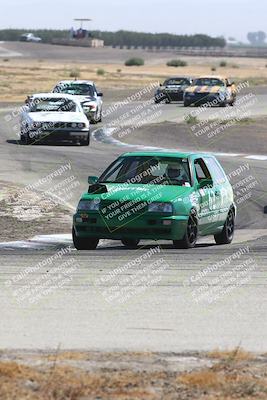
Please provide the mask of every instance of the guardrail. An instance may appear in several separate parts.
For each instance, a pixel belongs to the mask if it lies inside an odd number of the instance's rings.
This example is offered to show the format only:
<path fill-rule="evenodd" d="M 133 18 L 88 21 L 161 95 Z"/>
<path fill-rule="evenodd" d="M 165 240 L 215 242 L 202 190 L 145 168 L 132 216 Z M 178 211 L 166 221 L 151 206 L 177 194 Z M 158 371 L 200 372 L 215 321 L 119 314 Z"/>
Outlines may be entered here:
<path fill-rule="evenodd" d="M 238 57 L 267 58 L 267 47 L 262 48 L 242 47 L 227 47 L 223 48 L 215 47 L 173 47 L 169 46 L 165 47 L 161 46 L 115 46 L 114 44 L 113 48 L 117 48 L 127 50 L 143 50 L 153 52 L 173 52 L 178 55 L 191 56 L 199 56 L 222 57 Z"/>

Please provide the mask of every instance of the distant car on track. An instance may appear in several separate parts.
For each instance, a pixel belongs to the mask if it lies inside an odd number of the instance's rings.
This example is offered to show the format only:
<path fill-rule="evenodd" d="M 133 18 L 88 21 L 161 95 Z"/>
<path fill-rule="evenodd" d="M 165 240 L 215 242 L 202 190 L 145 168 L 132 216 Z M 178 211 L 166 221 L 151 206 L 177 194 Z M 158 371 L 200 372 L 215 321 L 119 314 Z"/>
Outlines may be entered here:
<path fill-rule="evenodd" d="M 68 81 L 65 80 L 58 83 L 54 89 L 53 88 L 53 93 L 60 93 L 72 95 L 80 102 L 83 108 L 84 112 L 90 121 L 95 124 L 102 121 L 102 115 L 103 103 L 102 99 L 103 93 L 99 92 L 98 91 L 93 81 L 82 80 Z"/>
<path fill-rule="evenodd" d="M 155 94 L 155 103 L 159 103 L 163 101 L 167 103 L 171 103 L 173 101 L 183 101 L 184 92 L 187 87 L 191 85 L 192 81 L 191 78 L 183 77 L 173 77 L 168 79 L 162 84 L 160 86 L 157 90 Z"/>
<path fill-rule="evenodd" d="M 25 33 L 27 34 L 22 34 L 20 37 L 20 41 L 25 42 L 36 42 L 38 43 L 42 41 L 42 38 L 36 36 L 32 33 Z"/>
<path fill-rule="evenodd" d="M 168 152 L 136 152 L 123 154 L 107 168 L 100 178 L 94 177 L 89 177 L 88 181 L 90 185 L 88 192 L 82 195 L 73 219 L 73 238 L 74 246 L 79 250 L 91 250 L 96 248 L 100 239 L 121 240 L 124 245 L 130 248 L 135 248 L 141 239 L 164 240 L 172 240 L 175 248 L 191 248 L 195 246 L 199 235 L 213 235 L 217 244 L 229 244 L 233 240 L 235 224 L 236 208 L 234 201 L 232 188 L 221 166 L 214 156 L 208 154 Z"/>
<path fill-rule="evenodd" d="M 193 105 L 197 106 L 205 104 L 209 106 L 218 106 L 223 107 L 228 104 L 233 106 L 236 100 L 236 89 L 235 84 L 228 79 L 223 77 L 217 76 L 204 76 L 194 80 L 191 85 L 185 89 L 184 96 L 184 106 L 187 107 Z"/>
<path fill-rule="evenodd" d="M 73 96 L 61 94 L 47 93 L 41 93 L 29 97 L 26 101 L 26 105 L 21 115 L 21 142 L 25 144 L 29 144 L 37 142 L 43 139 L 48 140 L 58 140 L 62 141 L 67 140 L 84 145 L 89 145 L 90 141 L 90 124 L 80 104 Z"/>

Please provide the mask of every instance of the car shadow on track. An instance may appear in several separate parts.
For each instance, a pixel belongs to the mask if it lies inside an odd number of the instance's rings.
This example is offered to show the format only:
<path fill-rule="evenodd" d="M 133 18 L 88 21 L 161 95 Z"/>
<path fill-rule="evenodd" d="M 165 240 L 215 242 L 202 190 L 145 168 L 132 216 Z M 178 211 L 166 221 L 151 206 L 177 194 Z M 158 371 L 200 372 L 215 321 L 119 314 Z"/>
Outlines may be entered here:
<path fill-rule="evenodd" d="M 189 249 L 175 249 L 172 244 L 163 244 L 157 243 L 159 244 L 153 244 L 139 245 L 138 247 L 134 248 L 128 248 L 122 245 L 106 246 L 100 246 L 102 247 L 97 250 L 112 250 L 127 251 L 148 250 L 152 248 L 159 247 L 164 250 L 182 250 L 188 252 L 189 252 L 195 249 L 202 248 L 212 247 L 216 246 L 216 243 L 204 243 L 196 244 L 195 248 Z"/>
<path fill-rule="evenodd" d="M 5 141 L 9 144 L 18 145 L 26 147 L 35 146 L 48 146 L 67 147 L 85 147 L 76 143 L 66 142 L 43 142 L 37 142 L 30 145 L 25 145 L 25 144 L 20 142 L 20 140 L 9 139 Z"/>

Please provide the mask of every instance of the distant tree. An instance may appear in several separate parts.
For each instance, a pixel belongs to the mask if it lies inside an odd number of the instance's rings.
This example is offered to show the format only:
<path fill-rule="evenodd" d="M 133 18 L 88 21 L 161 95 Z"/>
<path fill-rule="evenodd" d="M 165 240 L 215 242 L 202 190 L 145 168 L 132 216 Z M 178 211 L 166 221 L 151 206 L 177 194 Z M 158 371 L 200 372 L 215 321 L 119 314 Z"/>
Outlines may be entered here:
<path fill-rule="evenodd" d="M 157 47 L 224 47 L 226 44 L 225 39 L 221 37 L 214 38 L 204 34 L 188 35 L 175 35 L 167 33 L 160 33 L 156 34 L 121 30 L 116 32 L 104 31 L 95 30 L 90 32 L 90 37 L 100 38 L 104 40 L 107 46 L 111 46 L 150 47 L 148 48 Z M 45 43 L 50 43 L 53 38 L 69 38 L 69 30 L 31 30 L 36 36 L 40 36 Z M 27 32 L 25 29 L 5 29 L 0 31 L 0 40 L 7 41 L 14 41 L 19 40 L 20 35 Z"/>
<path fill-rule="evenodd" d="M 247 35 L 247 36 L 248 41 L 253 45 L 251 46 L 259 46 L 264 45 L 266 38 L 267 37 L 265 32 L 261 31 L 257 31 L 259 32 L 249 32 Z"/>
<path fill-rule="evenodd" d="M 264 44 L 264 43 L 266 39 L 266 33 L 262 31 L 259 31 L 258 34 L 258 40 L 260 44 Z"/>

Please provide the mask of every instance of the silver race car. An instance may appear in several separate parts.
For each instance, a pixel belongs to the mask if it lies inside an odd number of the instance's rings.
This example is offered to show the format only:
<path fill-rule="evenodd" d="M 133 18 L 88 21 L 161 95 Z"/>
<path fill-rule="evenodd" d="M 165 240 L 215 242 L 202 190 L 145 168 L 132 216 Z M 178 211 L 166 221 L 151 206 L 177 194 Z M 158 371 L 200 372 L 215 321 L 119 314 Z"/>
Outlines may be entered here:
<path fill-rule="evenodd" d="M 76 100 L 80 102 L 85 113 L 88 119 L 94 124 L 101 122 L 102 118 L 102 113 L 103 103 L 102 99 L 103 93 L 98 92 L 94 82 L 85 80 L 79 80 L 69 81 L 65 80 L 58 83 L 54 89 L 53 88 L 53 93 L 61 93 L 70 95 L 74 96 Z"/>

